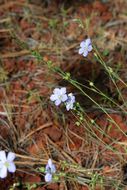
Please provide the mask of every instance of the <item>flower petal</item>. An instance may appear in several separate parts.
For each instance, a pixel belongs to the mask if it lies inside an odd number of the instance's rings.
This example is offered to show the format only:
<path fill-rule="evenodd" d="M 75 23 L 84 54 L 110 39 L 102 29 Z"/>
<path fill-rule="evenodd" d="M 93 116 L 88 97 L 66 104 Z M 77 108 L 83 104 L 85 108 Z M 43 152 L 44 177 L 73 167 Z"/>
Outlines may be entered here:
<path fill-rule="evenodd" d="M 51 182 L 52 180 L 52 174 L 48 173 L 45 175 L 45 181 L 47 182 Z"/>
<path fill-rule="evenodd" d="M 91 43 L 91 39 L 90 38 L 86 39 L 85 43 L 86 41 L 86 46 L 90 45 Z"/>
<path fill-rule="evenodd" d="M 16 171 L 16 167 L 14 163 L 12 162 L 10 162 L 8 167 L 8 171 L 12 173 L 14 173 Z"/>
<path fill-rule="evenodd" d="M 12 162 L 15 158 L 16 157 L 15 153 L 11 152 L 9 152 L 7 156 L 7 160 L 8 162 Z"/>
<path fill-rule="evenodd" d="M 63 94 L 66 94 L 66 89 L 67 88 L 63 87 L 59 90 L 62 92 L 59 93 Z"/>
<path fill-rule="evenodd" d="M 5 151 L 0 151 L 0 160 L 4 162 L 6 161 L 6 155 Z"/>
<path fill-rule="evenodd" d="M 89 45 L 88 48 L 88 52 L 92 51 L 93 47 L 92 49 L 92 45 Z"/>
<path fill-rule="evenodd" d="M 54 164 L 53 165 L 51 158 L 50 160 L 49 158 L 48 163 L 46 166 L 47 171 L 49 167 L 51 171 L 51 173 L 55 173 L 56 172 L 56 168 Z"/>
<path fill-rule="evenodd" d="M 51 173 L 55 173 L 56 172 L 56 168 L 54 164 L 52 164 L 51 171 Z"/>
<path fill-rule="evenodd" d="M 3 162 L 1 160 L 0 162 L 0 168 L 4 167 L 3 166 Z"/>
<path fill-rule="evenodd" d="M 83 56 L 86 57 L 87 57 L 88 53 L 87 49 L 85 52 L 84 50 Z"/>
<path fill-rule="evenodd" d="M 51 169 L 52 164 L 52 160 L 50 158 L 48 161 L 48 165 Z"/>
<path fill-rule="evenodd" d="M 49 173 L 50 168 L 48 163 L 45 168 L 45 173 Z"/>
<path fill-rule="evenodd" d="M 68 96 L 71 102 L 74 103 L 75 101 L 75 96 L 71 93 L 69 93 Z"/>
<path fill-rule="evenodd" d="M 71 108 L 70 109 L 70 104 L 68 104 L 67 103 L 66 108 L 68 112 Z"/>
<path fill-rule="evenodd" d="M 84 48 L 82 47 L 80 48 L 78 53 L 81 54 L 83 54 L 84 50 Z"/>
<path fill-rule="evenodd" d="M 58 97 L 54 94 L 53 93 L 50 97 L 51 102 L 52 101 L 55 101 L 57 98 Z"/>
<path fill-rule="evenodd" d="M 73 104 L 74 103 L 70 102 L 66 104 L 66 108 L 68 112 L 70 109 L 73 109 Z"/>
<path fill-rule="evenodd" d="M 58 94 L 59 96 L 60 92 L 60 89 L 59 88 L 55 88 L 53 91 L 54 94 Z"/>
<path fill-rule="evenodd" d="M 68 103 L 66 106 L 66 110 L 69 111 L 70 109 L 70 107 Z"/>
<path fill-rule="evenodd" d="M 61 104 L 61 100 L 59 99 L 58 98 L 55 102 L 55 105 L 58 106 Z"/>
<path fill-rule="evenodd" d="M 67 95 L 66 94 L 62 96 L 61 101 L 64 102 L 68 99 Z"/>
<path fill-rule="evenodd" d="M 85 41 L 83 41 L 80 43 L 80 47 L 82 47 L 86 46 L 86 45 Z"/>
<path fill-rule="evenodd" d="M 3 165 L 1 169 L 0 167 L 0 178 L 4 178 L 7 177 L 7 167 Z"/>

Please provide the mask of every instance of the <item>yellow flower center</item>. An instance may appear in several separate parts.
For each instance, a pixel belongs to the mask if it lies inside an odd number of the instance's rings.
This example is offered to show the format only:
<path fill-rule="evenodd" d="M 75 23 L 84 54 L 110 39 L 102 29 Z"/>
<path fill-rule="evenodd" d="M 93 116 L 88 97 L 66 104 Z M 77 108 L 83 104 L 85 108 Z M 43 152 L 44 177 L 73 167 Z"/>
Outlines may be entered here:
<path fill-rule="evenodd" d="M 7 167 L 9 167 L 9 163 L 7 161 L 3 164 Z"/>

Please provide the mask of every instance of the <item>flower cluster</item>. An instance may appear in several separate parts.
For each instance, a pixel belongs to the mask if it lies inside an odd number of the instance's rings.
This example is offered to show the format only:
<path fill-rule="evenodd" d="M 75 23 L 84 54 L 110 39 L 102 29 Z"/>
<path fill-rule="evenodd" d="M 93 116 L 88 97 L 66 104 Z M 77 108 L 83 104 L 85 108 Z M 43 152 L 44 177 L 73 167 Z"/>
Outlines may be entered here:
<path fill-rule="evenodd" d="M 5 151 L 0 151 L 0 178 L 4 178 L 7 177 L 7 171 L 12 172 L 10 173 L 14 173 L 16 171 L 16 167 L 13 161 L 14 160 L 16 156 L 15 157 L 15 153 L 11 152 L 8 153 L 7 158 L 6 155 Z"/>
<path fill-rule="evenodd" d="M 15 153 L 11 152 L 10 151 L 6 157 L 6 152 L 2 150 L 0 152 L 0 178 L 6 178 L 7 176 L 7 171 L 12 172 L 10 173 L 14 173 L 16 171 L 16 167 L 14 163 L 14 160 L 16 156 Z M 56 172 L 56 168 L 54 164 L 53 164 L 51 159 L 49 159 L 47 164 L 45 168 L 45 181 L 48 182 L 52 182 L 52 178 L 54 173 Z"/>
<path fill-rule="evenodd" d="M 80 45 L 79 54 L 83 54 L 84 57 L 88 57 L 87 56 L 90 51 L 92 51 L 92 44 L 90 38 L 86 39 L 86 40 L 81 42 Z"/>
<path fill-rule="evenodd" d="M 49 159 L 45 169 L 46 170 L 45 173 L 46 173 L 45 178 L 46 183 L 47 182 L 51 182 L 52 180 L 52 175 L 56 172 L 56 168 L 54 164 L 53 164 L 51 159 Z"/>
<path fill-rule="evenodd" d="M 65 103 L 67 111 L 70 111 L 68 110 L 73 109 L 73 105 L 75 102 L 75 96 L 71 93 L 67 95 L 66 92 L 66 88 L 64 87 L 60 88 L 56 88 L 53 90 L 53 94 L 50 96 L 50 100 L 56 103 L 54 104 L 57 106 L 58 106 L 63 102 Z"/>

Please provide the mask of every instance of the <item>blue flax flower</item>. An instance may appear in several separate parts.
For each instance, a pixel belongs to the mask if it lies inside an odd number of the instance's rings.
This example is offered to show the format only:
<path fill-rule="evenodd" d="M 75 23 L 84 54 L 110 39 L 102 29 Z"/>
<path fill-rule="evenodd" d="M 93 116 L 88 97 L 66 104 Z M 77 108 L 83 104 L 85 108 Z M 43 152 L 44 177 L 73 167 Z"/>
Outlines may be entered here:
<path fill-rule="evenodd" d="M 86 40 L 81 42 L 80 45 L 79 54 L 83 54 L 84 57 L 88 57 L 87 56 L 90 51 L 92 51 L 92 46 L 90 38 L 86 39 Z"/>
<path fill-rule="evenodd" d="M 45 181 L 48 182 L 52 182 L 52 175 L 56 172 L 56 168 L 54 164 L 53 164 L 51 159 L 49 159 L 48 162 L 47 166 L 46 164 L 46 169 L 45 173 L 46 173 L 45 177 Z"/>
<path fill-rule="evenodd" d="M 68 98 L 66 92 L 66 88 L 64 87 L 60 88 L 55 88 L 52 95 L 50 96 L 50 100 L 55 102 L 56 107 L 57 106 L 61 104 L 61 102 L 65 102 L 67 99 Z"/>
<path fill-rule="evenodd" d="M 71 92 L 69 95 L 68 93 L 68 98 L 66 102 L 66 108 L 68 112 L 70 109 L 73 109 L 73 105 L 75 102 L 75 97 Z"/>
<path fill-rule="evenodd" d="M 13 161 L 15 158 L 15 153 L 11 152 L 8 153 L 7 158 L 6 155 L 5 151 L 0 151 L 0 178 L 4 178 L 7 177 L 7 171 L 12 172 L 10 173 L 14 173 L 16 171 L 16 167 Z"/>

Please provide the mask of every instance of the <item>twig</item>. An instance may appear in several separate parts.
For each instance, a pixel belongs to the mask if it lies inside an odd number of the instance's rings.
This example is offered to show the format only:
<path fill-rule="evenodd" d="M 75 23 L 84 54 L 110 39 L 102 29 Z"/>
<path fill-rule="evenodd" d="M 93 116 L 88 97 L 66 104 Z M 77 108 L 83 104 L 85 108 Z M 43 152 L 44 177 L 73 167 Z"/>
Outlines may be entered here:
<path fill-rule="evenodd" d="M 54 123 L 51 122 L 49 123 L 47 123 L 43 125 L 31 132 L 19 141 L 19 143 L 23 142 L 24 141 L 35 133 L 40 130 L 48 127 L 52 125 Z"/>

